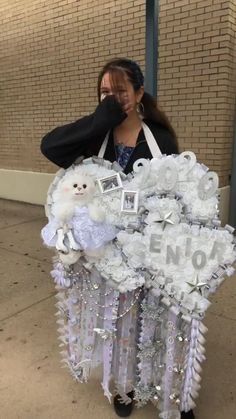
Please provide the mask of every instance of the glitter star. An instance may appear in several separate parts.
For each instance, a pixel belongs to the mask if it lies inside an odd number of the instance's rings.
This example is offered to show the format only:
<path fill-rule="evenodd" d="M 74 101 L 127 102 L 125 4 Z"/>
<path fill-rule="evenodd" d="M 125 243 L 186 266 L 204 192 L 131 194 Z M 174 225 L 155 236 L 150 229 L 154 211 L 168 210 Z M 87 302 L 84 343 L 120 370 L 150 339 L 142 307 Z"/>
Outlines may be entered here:
<path fill-rule="evenodd" d="M 194 279 L 194 283 L 187 282 L 188 285 L 192 288 L 190 292 L 188 293 L 190 294 L 194 292 L 195 291 L 196 291 L 201 295 L 203 295 L 203 293 L 202 289 L 209 286 L 208 285 L 206 282 L 200 282 L 198 278 L 198 274 L 196 274 Z"/>
<path fill-rule="evenodd" d="M 163 231 L 168 223 L 169 224 L 174 225 L 174 222 L 171 220 L 172 212 L 170 212 L 168 213 L 163 216 L 161 215 L 161 219 L 154 222 L 161 223 Z"/>

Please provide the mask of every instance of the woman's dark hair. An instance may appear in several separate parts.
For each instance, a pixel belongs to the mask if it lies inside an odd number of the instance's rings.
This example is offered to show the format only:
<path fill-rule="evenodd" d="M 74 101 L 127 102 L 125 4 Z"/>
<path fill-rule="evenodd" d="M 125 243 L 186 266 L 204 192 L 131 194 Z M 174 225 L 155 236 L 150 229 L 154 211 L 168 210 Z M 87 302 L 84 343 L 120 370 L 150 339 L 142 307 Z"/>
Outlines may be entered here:
<path fill-rule="evenodd" d="M 135 91 L 139 90 L 144 84 L 144 77 L 142 72 L 139 66 L 136 62 L 126 58 L 115 58 L 105 64 L 100 73 L 99 72 L 97 87 L 98 99 L 100 103 L 101 91 L 100 93 L 102 79 L 105 73 L 109 73 L 111 77 L 111 83 L 115 86 L 120 82 L 124 81 L 125 75 L 132 84 Z M 144 92 L 141 102 L 143 104 L 144 112 L 143 117 L 147 119 L 160 124 L 163 126 L 172 134 L 173 140 L 177 147 L 177 139 L 176 134 L 168 118 L 164 112 L 159 108 L 155 99 L 148 93 Z"/>

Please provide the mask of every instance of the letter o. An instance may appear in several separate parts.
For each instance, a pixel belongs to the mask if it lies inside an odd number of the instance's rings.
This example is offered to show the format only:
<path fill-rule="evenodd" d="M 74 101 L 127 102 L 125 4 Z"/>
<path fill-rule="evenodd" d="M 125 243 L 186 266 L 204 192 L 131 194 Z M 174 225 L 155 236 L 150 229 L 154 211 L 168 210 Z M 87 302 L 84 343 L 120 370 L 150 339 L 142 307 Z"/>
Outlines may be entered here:
<path fill-rule="evenodd" d="M 206 255 L 203 251 L 199 250 L 198 250 L 194 252 L 192 256 L 192 263 L 194 268 L 197 269 L 202 269 L 206 264 L 207 259 Z M 200 257 L 200 261 L 199 263 L 199 259 Z"/>

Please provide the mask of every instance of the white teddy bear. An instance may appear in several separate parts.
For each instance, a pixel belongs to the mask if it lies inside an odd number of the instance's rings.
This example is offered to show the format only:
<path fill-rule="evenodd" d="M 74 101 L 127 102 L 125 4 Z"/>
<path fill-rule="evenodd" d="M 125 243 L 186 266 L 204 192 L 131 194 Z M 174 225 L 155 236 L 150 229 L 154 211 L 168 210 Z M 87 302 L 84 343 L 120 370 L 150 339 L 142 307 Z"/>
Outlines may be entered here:
<path fill-rule="evenodd" d="M 80 246 L 75 241 L 72 231 L 71 221 L 75 213 L 75 209 L 78 208 L 87 207 L 89 216 L 93 221 L 100 222 L 104 220 L 105 216 L 104 212 L 99 208 L 94 206 L 91 202 L 96 190 L 95 182 L 91 177 L 80 172 L 73 171 L 67 175 L 62 179 L 53 195 L 53 200 L 52 213 L 59 224 L 59 228 L 57 230 L 57 241 L 56 246 L 57 250 L 68 253 L 68 249 L 64 242 L 67 236 L 69 243 L 69 248 L 73 250 L 79 250 Z"/>
<path fill-rule="evenodd" d="M 95 179 L 80 168 L 76 168 L 66 173 L 59 182 L 56 189 L 52 195 L 52 205 L 51 210 L 53 218 L 42 230 L 42 234 L 45 244 L 55 247 L 59 252 L 61 260 L 65 264 L 73 264 L 79 259 L 81 251 L 88 255 L 95 256 L 100 256 L 102 247 L 116 236 L 117 230 L 112 226 L 105 223 L 105 213 L 99 206 L 94 204 L 93 199 L 97 190 L 96 187 Z"/>

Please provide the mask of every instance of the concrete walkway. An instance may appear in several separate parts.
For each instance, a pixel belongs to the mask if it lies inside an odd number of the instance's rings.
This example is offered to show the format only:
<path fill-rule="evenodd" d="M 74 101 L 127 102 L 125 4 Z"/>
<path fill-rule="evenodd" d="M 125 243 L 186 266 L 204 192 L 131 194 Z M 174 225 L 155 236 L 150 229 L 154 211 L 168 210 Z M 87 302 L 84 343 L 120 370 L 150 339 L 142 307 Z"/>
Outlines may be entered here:
<path fill-rule="evenodd" d="M 52 253 L 41 245 L 40 232 L 46 221 L 42 207 L 8 201 L 0 200 L 0 328 L 0 419 L 113 419 L 117 418 L 112 408 L 104 397 L 100 384 L 96 377 L 88 384 L 81 385 L 73 381 L 66 369 L 61 369 L 54 312 L 55 294 L 53 283 L 50 279 L 51 259 Z M 226 280 L 212 300 L 213 303 L 204 322 L 209 329 L 207 337 L 207 360 L 203 366 L 202 387 L 197 403 L 196 419 L 236 419 L 236 387 L 235 383 L 236 367 L 236 277 Z M 142 409 L 135 410 L 131 417 L 136 418 L 153 419 L 159 417 L 152 404 Z"/>

